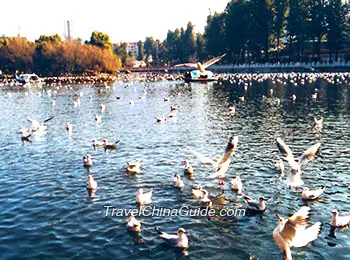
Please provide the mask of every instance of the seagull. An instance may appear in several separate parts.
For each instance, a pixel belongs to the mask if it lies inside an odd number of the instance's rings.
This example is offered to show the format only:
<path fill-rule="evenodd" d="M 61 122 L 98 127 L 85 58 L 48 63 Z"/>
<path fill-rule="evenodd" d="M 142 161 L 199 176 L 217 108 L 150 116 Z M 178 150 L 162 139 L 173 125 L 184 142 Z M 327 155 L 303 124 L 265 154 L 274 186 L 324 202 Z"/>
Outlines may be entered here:
<path fill-rule="evenodd" d="M 66 129 L 70 134 L 72 131 L 72 123 L 68 121 L 66 123 Z"/>
<path fill-rule="evenodd" d="M 244 199 L 249 210 L 251 210 L 259 212 L 264 212 L 266 209 L 265 201 L 269 199 L 268 198 L 262 197 L 259 198 L 259 202 L 258 202 L 254 200 L 250 197 L 243 194 L 243 199 Z"/>
<path fill-rule="evenodd" d="M 143 188 L 139 188 L 136 197 L 136 202 L 143 205 L 147 204 L 151 204 L 152 202 L 152 196 L 153 188 L 152 188 L 147 192 L 143 192 Z"/>
<path fill-rule="evenodd" d="M 286 159 L 288 162 L 290 166 L 290 170 L 287 181 L 287 185 L 291 188 L 292 187 L 296 187 L 296 189 L 300 186 L 304 184 L 304 183 L 301 179 L 301 172 L 302 174 L 301 167 L 302 165 L 307 163 L 313 159 L 314 159 L 321 145 L 321 143 L 317 143 L 308 149 L 301 155 L 297 161 L 295 161 L 294 157 L 290 148 L 283 142 L 281 138 L 277 138 L 276 141 L 277 147 L 282 154 L 286 155 Z"/>
<path fill-rule="evenodd" d="M 331 212 L 333 215 L 331 220 L 330 225 L 334 227 L 342 227 L 348 225 L 350 221 L 350 214 L 345 215 L 343 216 L 339 216 L 339 212 L 336 210 L 331 210 Z"/>
<path fill-rule="evenodd" d="M 175 173 L 173 177 L 173 185 L 178 188 L 183 188 L 184 186 L 184 182 L 182 181 L 180 176 Z"/>
<path fill-rule="evenodd" d="M 181 228 L 179 228 L 176 235 L 174 234 L 169 234 L 161 231 L 157 228 L 154 229 L 158 232 L 158 233 L 160 237 L 161 238 L 169 245 L 173 247 L 186 248 L 188 248 L 188 238 L 187 238 L 185 229 Z"/>
<path fill-rule="evenodd" d="M 182 160 L 183 165 L 184 163 L 184 174 L 187 175 L 192 176 L 194 172 L 193 168 L 190 165 L 188 160 L 184 159 L 185 160 Z"/>
<path fill-rule="evenodd" d="M 99 115 L 95 115 L 95 120 L 98 124 L 99 123 L 102 121 L 102 117 Z"/>
<path fill-rule="evenodd" d="M 141 161 L 143 160 L 136 159 L 138 160 L 134 160 L 136 161 L 131 163 L 129 161 L 126 166 L 125 167 L 125 168 L 127 172 L 127 174 L 132 174 L 136 173 L 137 174 L 141 172 Z"/>
<path fill-rule="evenodd" d="M 206 62 L 202 64 L 201 62 L 193 63 L 188 63 L 178 64 L 173 67 L 184 67 L 182 66 L 188 67 L 197 68 L 198 70 L 201 74 L 205 74 L 207 68 L 217 62 L 221 60 L 226 54 L 223 54 L 223 55 L 213 58 Z"/>
<path fill-rule="evenodd" d="M 20 129 L 21 139 L 21 140 L 24 145 L 26 140 L 26 142 L 30 142 L 31 143 L 32 142 L 30 136 L 31 138 L 31 134 L 26 135 L 25 132 L 26 131 L 22 129 L 21 131 Z"/>
<path fill-rule="evenodd" d="M 87 155 L 83 157 L 83 163 L 85 167 L 91 167 L 93 164 L 93 162 L 90 154 L 87 154 Z"/>
<path fill-rule="evenodd" d="M 42 131 L 46 129 L 45 123 L 46 123 L 54 118 L 54 116 L 51 116 L 51 117 L 45 120 L 41 123 L 38 121 L 34 119 L 27 118 L 27 122 L 28 120 L 31 124 L 31 131 L 34 132 L 38 132 Z"/>
<path fill-rule="evenodd" d="M 276 242 L 278 246 L 285 254 L 287 260 L 292 260 L 292 256 L 291 252 L 290 247 L 304 247 L 310 242 L 316 239 L 320 233 L 320 229 L 321 223 L 317 222 L 310 227 L 306 228 L 308 216 L 310 208 L 305 206 L 303 206 L 292 216 L 286 220 L 277 214 L 277 217 L 279 221 L 276 227 L 273 232 L 273 237 Z"/>
<path fill-rule="evenodd" d="M 129 231 L 140 232 L 141 230 L 141 224 L 135 217 L 131 215 L 128 219 L 127 224 L 127 228 Z"/>
<path fill-rule="evenodd" d="M 192 188 L 192 193 L 196 199 L 199 199 L 205 206 L 210 207 L 212 206 L 212 202 L 209 198 L 209 192 L 206 190 L 201 188 L 197 189 Z"/>
<path fill-rule="evenodd" d="M 301 198 L 304 200 L 314 200 L 318 198 L 325 190 L 326 186 L 324 184 L 322 187 L 318 189 L 311 190 L 305 186 L 302 190 Z"/>
<path fill-rule="evenodd" d="M 103 139 L 102 141 L 98 140 L 94 140 L 96 139 L 92 140 L 93 146 L 96 151 L 97 146 L 98 147 L 103 147 L 105 143 L 104 143 Z"/>
<path fill-rule="evenodd" d="M 155 117 L 156 121 L 159 123 L 164 123 L 166 121 L 166 117 L 162 116 L 158 117 Z"/>
<path fill-rule="evenodd" d="M 238 174 L 231 182 L 231 187 L 232 189 L 238 191 L 236 192 L 241 193 L 241 191 L 243 187 L 240 176 Z"/>
<path fill-rule="evenodd" d="M 107 139 L 105 139 L 107 138 L 103 139 L 104 144 L 104 148 L 106 152 L 108 149 L 115 149 L 117 148 L 117 144 L 121 141 L 119 140 L 115 142 L 109 143 Z"/>
<path fill-rule="evenodd" d="M 88 179 L 87 183 L 86 188 L 90 190 L 96 190 L 97 188 L 97 183 L 94 179 L 93 175 L 88 175 Z"/>
<path fill-rule="evenodd" d="M 101 112 L 104 112 L 106 108 L 104 104 L 101 103 L 100 106 Z"/>

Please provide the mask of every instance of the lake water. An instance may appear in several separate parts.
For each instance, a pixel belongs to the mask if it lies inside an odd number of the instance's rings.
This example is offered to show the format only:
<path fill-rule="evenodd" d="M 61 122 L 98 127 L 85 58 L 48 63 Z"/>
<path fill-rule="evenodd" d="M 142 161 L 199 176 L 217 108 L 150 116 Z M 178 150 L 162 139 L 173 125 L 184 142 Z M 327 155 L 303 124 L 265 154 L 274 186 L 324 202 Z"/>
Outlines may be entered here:
<path fill-rule="evenodd" d="M 321 142 L 321 151 L 315 159 L 303 167 L 305 186 L 312 188 L 327 185 L 326 191 L 319 200 L 307 204 L 311 207 L 310 222 L 322 221 L 323 228 L 319 238 L 306 247 L 292 250 L 294 259 L 350 259 L 350 230 L 336 230 L 336 237 L 329 236 L 331 209 L 337 209 L 344 213 L 350 213 L 350 107 L 349 74 L 342 81 L 332 83 L 320 78 L 301 84 L 301 79 L 295 79 L 297 86 L 291 80 L 295 75 L 279 80 L 271 79 L 271 75 L 262 81 L 245 79 L 247 90 L 237 76 L 218 83 L 198 84 L 186 84 L 180 81 L 167 81 L 145 82 L 134 80 L 129 82 L 117 81 L 108 90 L 103 86 L 75 85 L 68 87 L 51 87 L 51 96 L 44 90 L 22 90 L 3 87 L 0 91 L 0 119 L 1 123 L 0 158 L 1 189 L 0 198 L 0 255 L 2 259 L 41 259 L 54 258 L 75 259 L 79 258 L 136 259 L 250 259 L 282 259 L 282 253 L 273 239 L 272 233 L 277 223 L 276 213 L 287 218 L 304 204 L 300 197 L 301 190 L 290 190 L 284 182 L 277 180 L 274 164 L 281 156 L 275 145 L 275 138 L 280 137 L 290 146 L 296 157 L 316 142 Z M 176 216 L 141 216 L 136 218 L 144 222 L 143 229 L 138 237 L 126 230 L 126 217 L 105 216 L 107 206 L 123 209 L 138 209 L 135 199 L 137 187 L 153 188 L 153 206 L 175 209 L 182 207 L 198 208 L 199 202 L 191 196 L 191 187 L 204 186 L 213 198 L 214 208 L 245 208 L 245 202 L 230 187 L 230 179 L 237 174 L 241 175 L 244 193 L 256 199 L 262 196 L 271 197 L 267 202 L 267 211 L 260 215 L 240 217 L 228 222 L 206 217 Z M 217 196 L 222 192 L 216 179 L 209 179 L 208 175 L 214 172 L 213 166 L 201 164 L 192 151 L 217 159 L 223 153 L 230 137 L 235 135 L 239 136 L 237 149 L 233 156 L 222 188 L 227 201 Z M 156 234 L 155 227 L 168 232 L 175 232 L 180 227 L 186 228 L 191 246 L 185 251 L 168 247 Z M 47 123 L 47 131 L 40 135 L 32 135 L 32 142 L 22 145 L 19 130 L 30 125 L 25 118 L 32 118 L 42 121 L 52 115 L 56 117 Z M 82 156 L 91 153 L 94 164 L 90 171 L 99 185 L 94 197 L 90 198 L 85 187 L 89 171 L 83 167 Z M 106 153 L 100 148 L 94 151 L 91 140 L 104 138 L 113 141 L 120 140 L 119 149 Z M 143 172 L 135 176 L 125 176 L 124 165 L 136 159 L 142 159 Z M 180 106 L 176 118 L 169 118 L 162 125 L 156 122 L 155 117 L 168 114 L 173 104 Z M 195 171 L 193 180 L 184 177 L 182 159 L 189 159 Z M 172 186 L 171 177 L 177 172 L 186 183 L 182 191 Z M 324 128 L 320 131 L 314 131 L 313 122 L 315 115 L 324 117 Z M 65 128 L 65 121 L 73 122 L 73 130 L 70 135 Z M 228 106 L 236 104 L 236 116 L 228 114 Z M 81 105 L 73 107 L 73 98 L 80 95 Z M 98 124 L 94 119 L 95 114 L 102 115 L 102 122 Z M 100 103 L 106 104 L 106 112 L 101 112 Z M 316 101 L 310 97 L 318 89 Z M 274 89 L 273 97 L 269 97 L 269 89 Z M 292 102 L 291 95 L 296 94 L 296 102 Z M 164 97 L 168 97 L 170 101 L 164 102 Z M 128 100 L 135 100 L 131 106 Z"/>

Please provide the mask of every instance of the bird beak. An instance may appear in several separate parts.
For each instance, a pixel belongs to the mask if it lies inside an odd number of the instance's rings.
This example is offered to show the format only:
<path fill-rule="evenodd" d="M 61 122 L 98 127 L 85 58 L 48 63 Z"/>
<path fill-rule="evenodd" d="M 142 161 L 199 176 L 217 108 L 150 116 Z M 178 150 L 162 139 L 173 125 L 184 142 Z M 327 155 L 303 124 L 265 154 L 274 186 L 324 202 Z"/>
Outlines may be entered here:
<path fill-rule="evenodd" d="M 276 214 L 277 218 L 280 220 L 281 220 L 281 216 L 278 214 Z"/>

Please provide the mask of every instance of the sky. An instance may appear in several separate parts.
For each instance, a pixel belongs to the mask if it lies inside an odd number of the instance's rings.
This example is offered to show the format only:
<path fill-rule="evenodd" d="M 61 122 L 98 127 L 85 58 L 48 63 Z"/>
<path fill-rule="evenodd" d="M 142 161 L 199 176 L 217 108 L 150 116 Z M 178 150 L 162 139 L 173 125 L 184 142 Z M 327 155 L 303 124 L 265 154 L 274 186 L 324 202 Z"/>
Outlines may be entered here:
<path fill-rule="evenodd" d="M 59 0 L 55 1 L 49 0 L 16 0 L 15 2 L 7 0 L 1 3 L 0 28 L 0 34 L 9 37 L 20 35 L 31 41 L 38 39 L 40 35 L 50 35 L 57 34 L 64 38 L 64 22 L 70 19 L 71 27 L 71 37 L 89 41 L 92 31 L 99 31 L 108 34 L 113 43 L 126 42 L 136 42 L 140 40 L 144 41 L 147 36 L 151 36 L 155 39 L 163 41 L 166 37 L 168 30 L 174 31 L 177 28 L 186 27 L 189 21 L 193 22 L 195 32 L 203 32 L 206 24 L 206 19 L 210 12 L 223 12 L 229 0 L 176 0 L 172 1 L 166 0 L 84 0 Z"/>

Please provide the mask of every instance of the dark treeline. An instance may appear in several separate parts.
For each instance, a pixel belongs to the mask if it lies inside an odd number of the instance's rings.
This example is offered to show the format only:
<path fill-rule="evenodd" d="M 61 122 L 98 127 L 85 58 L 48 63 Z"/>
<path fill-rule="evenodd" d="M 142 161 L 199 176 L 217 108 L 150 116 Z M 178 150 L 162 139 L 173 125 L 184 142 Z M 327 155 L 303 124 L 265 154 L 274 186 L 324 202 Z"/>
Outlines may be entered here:
<path fill-rule="evenodd" d="M 163 42 L 156 41 L 151 37 L 147 37 L 144 43 L 143 54 L 138 59 L 152 55 L 153 61 L 152 65 L 173 64 L 207 59 L 227 52 L 226 62 L 231 63 L 294 61 L 303 61 L 307 62 L 320 60 L 321 48 L 328 50 L 328 60 L 339 60 L 339 50 L 343 48 L 342 43 L 349 41 L 350 36 L 349 29 L 349 4 L 343 4 L 341 0 L 236 0 L 228 2 L 224 12 L 211 14 L 207 17 L 207 22 L 204 33 L 194 33 L 194 25 L 189 21 L 187 27 L 168 31 L 166 38 Z M 131 57 L 125 50 L 124 62 Z M 344 59 L 350 59 L 349 53 Z"/>
<path fill-rule="evenodd" d="M 11 74 L 16 71 L 21 72 L 35 72 L 42 75 L 80 74 L 87 73 L 114 72 L 121 67 L 121 59 L 112 51 L 112 44 L 109 39 L 108 35 L 98 32 L 93 32 L 90 40 L 82 44 L 80 40 L 62 41 L 59 35 L 47 36 L 41 36 L 33 43 L 24 38 L 18 37 L 4 38 L 0 38 L 0 69 L 5 73 Z"/>

